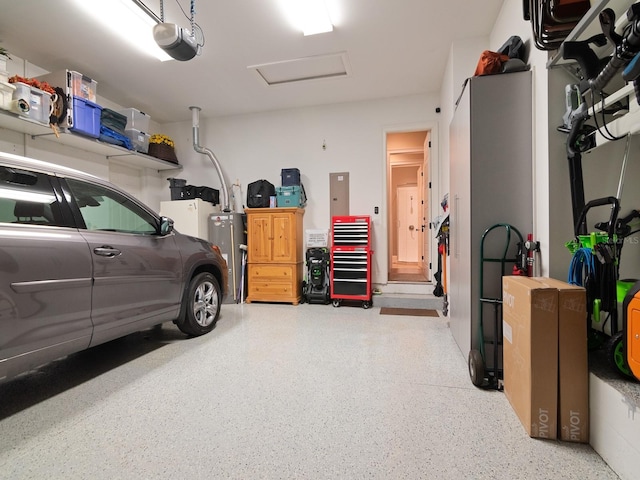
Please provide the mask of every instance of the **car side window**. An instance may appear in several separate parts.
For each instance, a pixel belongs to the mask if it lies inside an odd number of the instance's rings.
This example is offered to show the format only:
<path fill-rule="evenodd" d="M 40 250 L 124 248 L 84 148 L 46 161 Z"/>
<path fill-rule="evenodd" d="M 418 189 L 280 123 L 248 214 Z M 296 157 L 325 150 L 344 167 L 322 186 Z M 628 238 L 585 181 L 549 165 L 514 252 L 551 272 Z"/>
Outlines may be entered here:
<path fill-rule="evenodd" d="M 137 234 L 152 235 L 157 233 L 157 219 L 130 199 L 116 191 L 103 186 L 74 179 L 65 179 L 80 210 L 87 230 L 98 231 L 108 231 Z"/>
<path fill-rule="evenodd" d="M 0 165 L 0 223 L 25 224 L 56 226 L 64 226 L 61 208 L 52 186 L 50 177 L 46 174 Z"/>

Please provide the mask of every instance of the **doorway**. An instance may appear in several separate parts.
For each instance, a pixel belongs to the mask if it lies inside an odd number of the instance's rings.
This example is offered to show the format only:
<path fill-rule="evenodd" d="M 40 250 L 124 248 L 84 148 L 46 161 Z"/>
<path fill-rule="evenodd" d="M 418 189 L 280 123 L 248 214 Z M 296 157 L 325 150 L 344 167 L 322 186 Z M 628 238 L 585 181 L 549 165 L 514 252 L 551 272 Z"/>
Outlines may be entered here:
<path fill-rule="evenodd" d="M 425 283 L 431 281 L 430 262 L 430 233 L 429 229 L 430 219 L 429 210 L 430 206 L 429 151 L 429 131 L 419 131 L 386 133 L 387 161 L 388 226 L 388 243 L 389 247 L 388 270 L 388 281 L 400 283 Z"/>

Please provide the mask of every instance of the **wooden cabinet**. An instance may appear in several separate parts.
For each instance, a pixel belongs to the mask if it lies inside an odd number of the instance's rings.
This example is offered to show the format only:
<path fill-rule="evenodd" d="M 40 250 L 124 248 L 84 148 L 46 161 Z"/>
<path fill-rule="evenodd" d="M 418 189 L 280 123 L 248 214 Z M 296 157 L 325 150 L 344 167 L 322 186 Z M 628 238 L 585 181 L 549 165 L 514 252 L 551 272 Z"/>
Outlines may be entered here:
<path fill-rule="evenodd" d="M 291 303 L 297 305 L 301 299 L 301 286 L 304 265 L 303 244 L 303 222 L 304 208 L 255 208 L 245 210 L 247 215 L 247 245 L 248 249 L 247 264 L 248 294 L 245 302 L 259 301 Z"/>

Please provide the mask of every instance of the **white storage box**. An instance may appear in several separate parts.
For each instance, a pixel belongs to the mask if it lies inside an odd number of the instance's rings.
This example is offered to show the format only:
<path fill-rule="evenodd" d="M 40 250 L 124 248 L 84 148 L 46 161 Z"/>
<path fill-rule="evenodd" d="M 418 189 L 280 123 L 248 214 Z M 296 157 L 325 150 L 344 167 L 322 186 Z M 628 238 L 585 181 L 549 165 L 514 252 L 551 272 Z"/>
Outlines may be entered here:
<path fill-rule="evenodd" d="M 13 94 L 15 90 L 15 86 L 9 83 L 5 82 L 0 82 L 0 108 L 6 110 L 10 110 L 13 97 Z"/>
<path fill-rule="evenodd" d="M 144 153 L 148 153 L 150 135 L 146 133 L 136 129 L 125 129 L 125 135 L 131 140 L 136 151 Z"/>
<path fill-rule="evenodd" d="M 17 82 L 13 84 L 16 88 L 13 93 L 11 111 L 13 111 L 21 116 L 43 124 L 48 125 L 51 111 L 51 96 L 49 93 L 21 82 Z"/>
<path fill-rule="evenodd" d="M 117 112 L 126 116 L 127 120 L 126 129 L 134 129 L 138 130 L 142 132 L 148 132 L 150 129 L 150 122 L 151 116 L 134 108 L 126 108 Z"/>

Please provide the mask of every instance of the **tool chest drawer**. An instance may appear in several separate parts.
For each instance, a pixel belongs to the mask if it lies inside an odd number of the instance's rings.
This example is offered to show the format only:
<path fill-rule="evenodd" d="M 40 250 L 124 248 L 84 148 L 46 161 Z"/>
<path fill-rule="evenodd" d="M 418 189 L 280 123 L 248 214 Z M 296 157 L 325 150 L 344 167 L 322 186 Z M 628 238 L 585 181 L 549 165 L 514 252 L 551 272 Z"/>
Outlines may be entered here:
<path fill-rule="evenodd" d="M 333 266 L 334 274 L 334 279 L 338 281 L 347 281 L 351 280 L 356 281 L 362 280 L 366 281 L 368 269 L 368 253 L 366 250 L 356 251 L 348 251 L 334 250 Z"/>
<path fill-rule="evenodd" d="M 332 218 L 332 244 L 335 246 L 357 246 L 370 247 L 370 216 L 337 216 Z"/>

